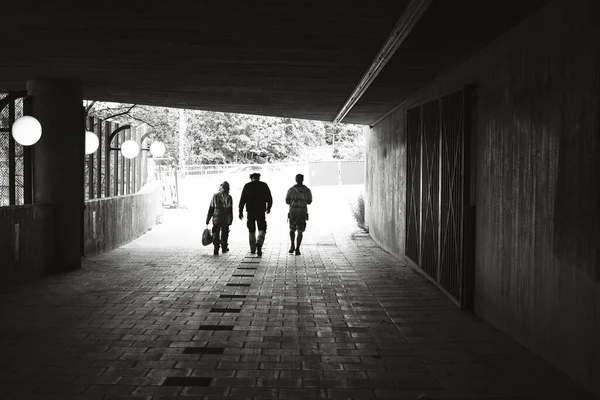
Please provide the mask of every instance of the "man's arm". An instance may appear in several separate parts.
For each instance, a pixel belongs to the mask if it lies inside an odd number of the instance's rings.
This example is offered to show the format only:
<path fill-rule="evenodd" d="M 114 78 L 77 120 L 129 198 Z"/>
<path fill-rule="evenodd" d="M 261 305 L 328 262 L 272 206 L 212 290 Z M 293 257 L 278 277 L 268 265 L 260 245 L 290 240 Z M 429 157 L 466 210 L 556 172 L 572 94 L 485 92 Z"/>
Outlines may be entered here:
<path fill-rule="evenodd" d="M 308 194 L 307 199 L 307 204 L 311 204 L 312 202 L 312 193 L 310 189 L 308 187 L 307 190 Z"/>
<path fill-rule="evenodd" d="M 292 188 L 288 189 L 285 200 L 286 204 L 290 205 L 289 204 L 291 203 L 292 199 L 291 195 L 292 189 L 290 189 Z"/>
<path fill-rule="evenodd" d="M 211 201 L 206 219 L 206 225 L 209 225 L 210 221 L 214 214 L 214 203 L 215 205 L 214 194 L 213 197 L 211 200 Z"/>
<path fill-rule="evenodd" d="M 269 186 L 265 183 L 265 188 L 266 194 L 265 192 L 267 207 L 266 212 L 269 214 L 273 203 L 273 201 L 271 193 Z"/>
<path fill-rule="evenodd" d="M 246 184 L 243 188 L 240 198 L 238 209 L 239 208 L 240 219 L 242 219 L 243 215 L 243 210 L 246 203 L 246 196 L 247 198 L 246 189 Z"/>
<path fill-rule="evenodd" d="M 229 204 L 231 204 L 231 207 L 226 208 L 228 225 L 231 225 L 233 221 L 233 200 L 231 196 L 229 194 Z"/>

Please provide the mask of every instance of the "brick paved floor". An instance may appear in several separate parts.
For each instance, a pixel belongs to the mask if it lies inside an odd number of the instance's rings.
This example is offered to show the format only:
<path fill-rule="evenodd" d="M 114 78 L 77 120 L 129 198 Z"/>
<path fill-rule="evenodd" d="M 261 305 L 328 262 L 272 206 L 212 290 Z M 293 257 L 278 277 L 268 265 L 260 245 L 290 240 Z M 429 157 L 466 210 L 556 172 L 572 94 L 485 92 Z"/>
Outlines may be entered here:
<path fill-rule="evenodd" d="M 214 257 L 211 248 L 198 245 L 201 226 L 183 228 L 165 223 L 130 245 L 85 261 L 83 270 L 50 277 L 0 294 L 0 398 L 14 400 L 60 399 L 65 400 L 142 398 L 146 399 L 416 399 L 423 394 L 435 399 L 594 399 L 561 374 L 503 334 L 477 318 L 460 311 L 431 284 L 380 248 L 366 234 L 324 233 L 323 229 L 308 231 L 302 257 L 288 255 L 284 229 L 270 228 L 262 259 L 251 257 L 247 252 L 243 226 L 235 223 L 230 254 Z M 167 215 L 168 219 L 189 220 L 184 211 Z"/>

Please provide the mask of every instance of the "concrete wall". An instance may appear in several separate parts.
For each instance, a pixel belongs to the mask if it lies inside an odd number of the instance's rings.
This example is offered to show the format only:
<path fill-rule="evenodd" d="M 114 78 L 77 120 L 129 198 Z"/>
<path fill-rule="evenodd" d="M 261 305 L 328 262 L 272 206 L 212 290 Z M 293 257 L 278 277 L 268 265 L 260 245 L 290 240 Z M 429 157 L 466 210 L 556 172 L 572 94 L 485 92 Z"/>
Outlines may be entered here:
<path fill-rule="evenodd" d="M 49 269 L 53 258 L 53 235 L 54 211 L 51 206 L 43 205 L 35 206 L 20 206 L 0 207 L 0 287 L 33 279 L 42 275 Z"/>
<path fill-rule="evenodd" d="M 54 208 L 49 205 L 29 205 L 21 206 L 0 207 L 0 287 L 35 279 L 49 272 L 54 258 Z M 162 220 L 162 190 L 159 183 L 155 182 L 146 185 L 141 191 L 134 195 L 105 198 L 86 202 L 85 218 L 85 256 L 92 256 L 114 249 L 131 241 L 145 233 Z"/>
<path fill-rule="evenodd" d="M 145 185 L 138 193 L 131 195 L 105 198 L 87 201 L 84 217 L 85 256 L 94 256 L 111 250 L 126 244 L 139 237 L 154 227 L 162 218 L 162 190 L 159 182 L 152 182 Z"/>
<path fill-rule="evenodd" d="M 371 235 L 381 246 L 395 255 L 402 256 L 405 252 L 406 200 L 406 154 L 405 109 L 402 108 L 372 128 L 366 139 L 367 152 L 366 156 L 365 207 L 365 219 Z"/>
<path fill-rule="evenodd" d="M 593 0 L 554 0 L 507 33 L 424 88 L 371 130 L 367 146 L 367 223 L 375 240 L 397 256 L 404 255 L 405 225 L 405 112 L 410 108 L 460 89 L 464 84 L 474 84 L 476 88 L 474 137 L 475 141 L 476 221 L 475 312 L 545 358 L 600 396 L 600 265 L 598 254 L 600 239 L 600 140 L 599 125 L 600 33 L 595 16 L 600 15 L 600 2 Z"/>

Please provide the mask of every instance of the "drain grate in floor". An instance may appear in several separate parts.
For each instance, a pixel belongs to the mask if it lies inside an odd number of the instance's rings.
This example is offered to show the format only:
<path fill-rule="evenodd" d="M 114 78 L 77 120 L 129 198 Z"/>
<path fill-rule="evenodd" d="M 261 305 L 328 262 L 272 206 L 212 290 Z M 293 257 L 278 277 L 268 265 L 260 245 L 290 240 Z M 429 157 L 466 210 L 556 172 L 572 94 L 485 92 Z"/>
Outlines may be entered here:
<path fill-rule="evenodd" d="M 257 270 L 257 267 L 239 267 L 236 269 L 249 270 Z"/>
<path fill-rule="evenodd" d="M 248 283 L 227 283 L 226 286 L 244 287 L 248 287 L 251 285 Z"/>
<path fill-rule="evenodd" d="M 167 377 L 163 383 L 163 386 L 199 386 L 206 387 L 210 386 L 211 382 L 212 382 L 212 378 L 204 377 Z"/>
<path fill-rule="evenodd" d="M 222 331 L 232 331 L 233 329 L 233 325 L 201 325 L 198 330 L 203 330 Z"/>
<path fill-rule="evenodd" d="M 210 347 L 187 347 L 185 348 L 184 349 L 183 354 L 223 354 L 224 352 L 224 348 Z"/>
<path fill-rule="evenodd" d="M 343 327 L 333 326 L 331 331 L 338 332 L 342 332 L 361 333 L 367 333 L 368 329 L 364 327 Z"/>
<path fill-rule="evenodd" d="M 240 313 L 241 311 L 241 309 L 226 308 L 212 308 L 211 307 L 210 312 L 219 313 Z"/>
<path fill-rule="evenodd" d="M 221 295 L 218 297 L 223 298 L 245 298 L 248 296 L 244 295 Z"/>
<path fill-rule="evenodd" d="M 232 277 L 254 277 L 254 275 L 248 274 L 233 274 Z"/>
<path fill-rule="evenodd" d="M 258 264 L 261 262 L 257 261 L 241 261 L 242 264 Z"/>

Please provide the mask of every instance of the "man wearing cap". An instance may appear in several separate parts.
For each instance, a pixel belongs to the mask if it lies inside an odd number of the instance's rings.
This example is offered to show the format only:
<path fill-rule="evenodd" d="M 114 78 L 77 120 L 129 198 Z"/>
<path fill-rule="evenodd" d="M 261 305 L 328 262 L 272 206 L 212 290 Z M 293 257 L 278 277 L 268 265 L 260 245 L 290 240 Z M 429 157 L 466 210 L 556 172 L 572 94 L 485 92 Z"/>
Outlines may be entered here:
<path fill-rule="evenodd" d="M 232 198 L 229 194 L 230 187 L 229 183 L 226 181 L 220 184 L 218 192 L 213 195 L 209 208 L 206 220 L 206 224 L 208 228 L 211 217 L 213 222 L 212 232 L 213 236 L 214 255 L 219 255 L 219 247 L 221 245 L 222 253 L 226 253 L 229 251 L 228 246 L 229 226 L 232 224 L 233 218 Z"/>
<path fill-rule="evenodd" d="M 252 254 L 256 254 L 262 257 L 262 248 L 265 239 L 267 226 L 265 217 L 265 213 L 270 213 L 273 201 L 269 186 L 264 182 L 260 182 L 260 173 L 252 173 L 250 176 L 251 182 L 245 184 L 240 198 L 239 207 L 239 218 L 243 220 L 243 211 L 245 205 L 247 213 L 247 225 L 249 232 L 249 238 L 250 250 Z M 258 225 L 258 236 L 256 236 L 256 228 Z"/>
<path fill-rule="evenodd" d="M 289 234 L 291 242 L 291 246 L 289 250 L 290 255 L 291 254 L 301 255 L 300 247 L 308 218 L 308 214 L 307 205 L 312 203 L 312 194 L 309 188 L 303 185 L 304 176 L 301 174 L 297 174 L 295 178 L 296 184 L 289 189 L 286 196 L 286 204 L 290 205 L 288 217 L 290 230 Z M 296 230 L 297 232 L 297 239 L 296 236 Z"/>

